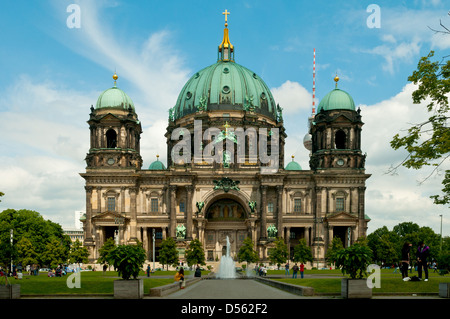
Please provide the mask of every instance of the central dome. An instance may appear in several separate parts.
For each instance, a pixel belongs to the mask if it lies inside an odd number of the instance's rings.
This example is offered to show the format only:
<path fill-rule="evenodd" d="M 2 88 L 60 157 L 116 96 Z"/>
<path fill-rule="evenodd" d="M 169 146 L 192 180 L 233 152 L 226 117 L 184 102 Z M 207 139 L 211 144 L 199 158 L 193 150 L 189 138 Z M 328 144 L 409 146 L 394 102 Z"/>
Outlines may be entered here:
<path fill-rule="evenodd" d="M 195 73 L 187 82 L 179 94 L 176 104 L 171 111 L 174 121 L 187 115 L 201 111 L 248 111 L 264 115 L 272 119 L 277 119 L 277 108 L 271 92 L 265 83 L 257 74 L 234 61 L 234 46 L 230 43 L 228 30 L 226 22 L 225 26 L 223 39 L 218 48 L 219 57 L 217 62 Z"/>
<path fill-rule="evenodd" d="M 203 69 L 192 76 L 185 85 L 180 93 L 174 108 L 174 120 L 189 114 L 197 112 L 201 109 L 205 111 L 215 111 L 252 110 L 257 113 L 276 119 L 276 106 L 272 95 L 269 89 L 262 79 L 250 70 L 232 61 L 224 61 L 220 60 L 216 63 Z"/>

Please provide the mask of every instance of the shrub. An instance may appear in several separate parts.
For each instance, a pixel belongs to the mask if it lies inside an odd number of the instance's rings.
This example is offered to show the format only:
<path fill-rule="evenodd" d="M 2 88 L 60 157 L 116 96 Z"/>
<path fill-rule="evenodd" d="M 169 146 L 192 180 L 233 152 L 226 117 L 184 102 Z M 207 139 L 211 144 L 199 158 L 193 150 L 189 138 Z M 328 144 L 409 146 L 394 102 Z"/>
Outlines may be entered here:
<path fill-rule="evenodd" d="M 347 274 L 353 279 L 359 278 L 363 278 L 367 273 L 367 267 L 370 263 L 372 258 L 372 253 L 371 249 L 367 246 L 359 243 L 355 243 L 355 244 L 349 247 L 336 252 L 335 256 L 336 262 L 336 267 L 340 267 L 343 274 Z"/>
<path fill-rule="evenodd" d="M 120 245 L 115 248 L 111 251 L 109 256 L 112 263 L 115 269 L 118 273 L 124 280 L 129 280 L 132 276 L 134 280 L 138 278 L 139 272 L 142 268 L 146 257 L 145 250 L 143 249 L 141 244 L 137 245 Z"/>

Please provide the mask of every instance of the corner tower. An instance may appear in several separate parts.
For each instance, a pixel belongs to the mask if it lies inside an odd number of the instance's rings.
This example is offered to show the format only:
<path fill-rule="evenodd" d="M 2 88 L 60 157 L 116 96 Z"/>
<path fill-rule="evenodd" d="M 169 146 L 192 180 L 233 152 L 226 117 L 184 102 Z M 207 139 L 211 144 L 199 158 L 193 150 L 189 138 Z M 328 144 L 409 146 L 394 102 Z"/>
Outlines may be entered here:
<path fill-rule="evenodd" d="M 118 88 L 116 82 L 118 78 L 117 74 L 113 74 L 114 85 L 100 94 L 95 107 L 91 106 L 91 111 L 88 123 L 90 128 L 90 148 L 85 160 L 87 164 L 87 169 L 104 168 L 135 168 L 140 169 L 142 165 L 142 159 L 140 155 L 140 136 L 142 132 L 141 124 L 135 111 L 134 105 L 131 99 L 125 92 Z"/>
<path fill-rule="evenodd" d="M 335 76 L 335 89 L 330 92 L 323 98 L 319 104 L 317 113 L 313 120 L 310 131 L 312 139 L 312 144 L 310 166 L 312 170 L 336 168 L 349 169 L 359 169 L 364 170 L 365 166 L 365 159 L 366 155 L 361 152 L 361 132 L 363 124 L 360 113 L 360 109 L 355 110 L 355 104 L 352 97 L 346 92 L 338 88 L 339 77 Z"/>

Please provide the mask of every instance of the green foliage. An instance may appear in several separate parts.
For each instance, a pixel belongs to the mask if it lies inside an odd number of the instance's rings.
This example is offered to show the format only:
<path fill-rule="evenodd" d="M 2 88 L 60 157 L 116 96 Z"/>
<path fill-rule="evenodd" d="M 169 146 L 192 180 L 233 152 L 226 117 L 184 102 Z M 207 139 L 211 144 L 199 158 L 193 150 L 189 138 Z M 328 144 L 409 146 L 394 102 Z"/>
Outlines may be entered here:
<path fill-rule="evenodd" d="M 442 270 L 446 271 L 445 274 L 446 273 L 450 272 L 450 251 L 446 251 L 442 254 L 441 254 L 437 260 L 438 266 L 439 269 Z M 445 272 L 441 272 L 443 273 Z"/>
<path fill-rule="evenodd" d="M 275 248 L 273 248 L 269 250 L 269 260 L 274 264 L 280 264 L 286 262 L 288 255 L 287 245 L 284 242 L 283 238 L 278 237 L 275 241 Z"/>
<path fill-rule="evenodd" d="M 109 256 L 112 250 L 116 247 L 114 239 L 111 237 L 107 239 L 104 244 L 99 250 L 99 256 L 100 256 L 97 261 L 98 263 L 111 265 L 112 263 Z"/>
<path fill-rule="evenodd" d="M 299 241 L 299 243 L 294 247 L 294 251 L 293 260 L 295 262 L 302 262 L 300 263 L 312 262 L 313 260 L 311 248 L 306 244 L 306 240 L 304 238 Z"/>
<path fill-rule="evenodd" d="M 201 243 L 198 239 L 194 239 L 194 240 L 190 242 L 189 246 L 185 253 L 185 257 L 187 262 L 189 266 L 200 264 L 200 265 L 204 265 L 206 264 L 204 251 Z"/>
<path fill-rule="evenodd" d="M 82 246 L 82 243 L 77 239 L 72 245 L 70 250 L 69 259 L 70 263 L 87 263 L 88 261 L 89 253 L 87 248 Z"/>
<path fill-rule="evenodd" d="M 331 264 L 335 264 L 336 260 L 336 253 L 344 248 L 343 245 L 342 240 L 338 237 L 334 237 L 331 244 L 331 247 L 328 248 L 326 255 L 326 260 Z"/>
<path fill-rule="evenodd" d="M 110 252 L 109 257 L 115 269 L 118 273 L 124 280 L 128 280 L 132 277 L 137 280 L 139 273 L 143 266 L 146 256 L 145 250 L 143 248 L 141 243 L 134 245 L 120 245 L 116 247 Z"/>
<path fill-rule="evenodd" d="M 258 261 L 259 259 L 257 252 L 254 249 L 253 242 L 251 238 L 252 237 L 246 237 L 243 242 L 242 246 L 240 248 L 238 253 L 238 257 L 239 261 L 244 261 L 248 263 L 254 263 Z"/>
<path fill-rule="evenodd" d="M 367 268 L 370 263 L 372 259 L 372 252 L 370 248 L 366 245 L 360 243 L 356 243 L 351 246 L 347 248 L 341 250 L 336 253 L 336 267 L 339 267 L 344 275 L 347 274 L 353 279 L 359 278 L 363 278 L 367 273 Z"/>
<path fill-rule="evenodd" d="M 21 262 L 25 264 L 33 261 L 43 266 L 49 259 L 48 253 L 45 254 L 48 244 L 55 240 L 58 242 L 57 247 L 61 246 L 62 256 L 56 258 L 65 262 L 68 257 L 71 242 L 69 237 L 64 234 L 62 227 L 58 224 L 46 220 L 37 212 L 29 210 L 21 210 L 7 209 L 0 213 L 0 265 L 6 266 L 12 257 L 15 263 Z M 10 240 L 10 230 L 13 229 L 13 246 L 11 249 Z M 24 238 L 28 240 L 21 240 Z M 53 249 L 55 247 L 49 246 Z"/>
<path fill-rule="evenodd" d="M 450 131 L 447 125 L 449 108 L 448 99 L 448 94 L 450 91 L 450 59 L 443 63 L 429 60 L 435 55 L 433 50 L 426 57 L 422 57 L 419 62 L 417 68 L 408 79 L 410 81 L 418 85 L 418 89 L 412 93 L 413 103 L 418 104 L 426 100 L 429 102 L 427 109 L 430 114 L 429 118 L 420 123 L 412 125 L 405 136 L 401 137 L 397 133 L 393 138 L 391 142 L 391 147 L 396 150 L 403 148 L 408 152 L 408 157 L 400 164 L 408 168 L 419 169 L 425 166 L 434 166 L 433 172 L 437 170 L 450 156 Z M 450 204 L 450 170 L 446 170 L 444 179 L 442 181 L 443 187 L 442 191 L 443 195 L 434 195 L 430 197 L 434 199 L 435 204 Z"/>
<path fill-rule="evenodd" d="M 159 255 L 160 263 L 163 265 L 177 265 L 179 261 L 179 257 L 178 252 L 176 248 L 176 243 L 174 239 L 175 238 L 170 237 L 162 241 Z"/>
<path fill-rule="evenodd" d="M 52 238 L 50 242 L 48 242 L 43 253 L 42 252 L 41 258 L 42 262 L 52 268 L 56 268 L 58 265 L 66 263 L 68 258 L 68 251 L 61 241 L 56 238 Z"/>

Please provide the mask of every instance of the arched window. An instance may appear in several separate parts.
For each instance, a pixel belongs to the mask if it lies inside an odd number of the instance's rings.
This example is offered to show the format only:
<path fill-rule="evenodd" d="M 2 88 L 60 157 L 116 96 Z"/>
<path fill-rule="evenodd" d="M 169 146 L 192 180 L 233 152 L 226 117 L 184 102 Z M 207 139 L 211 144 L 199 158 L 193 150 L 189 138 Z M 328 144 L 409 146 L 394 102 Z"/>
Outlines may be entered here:
<path fill-rule="evenodd" d="M 346 135 L 344 131 L 340 130 L 338 130 L 335 134 L 335 143 L 336 149 L 346 149 Z"/>
<path fill-rule="evenodd" d="M 114 129 L 110 129 L 106 132 L 107 148 L 116 148 L 117 146 L 117 134 L 115 130 Z"/>

